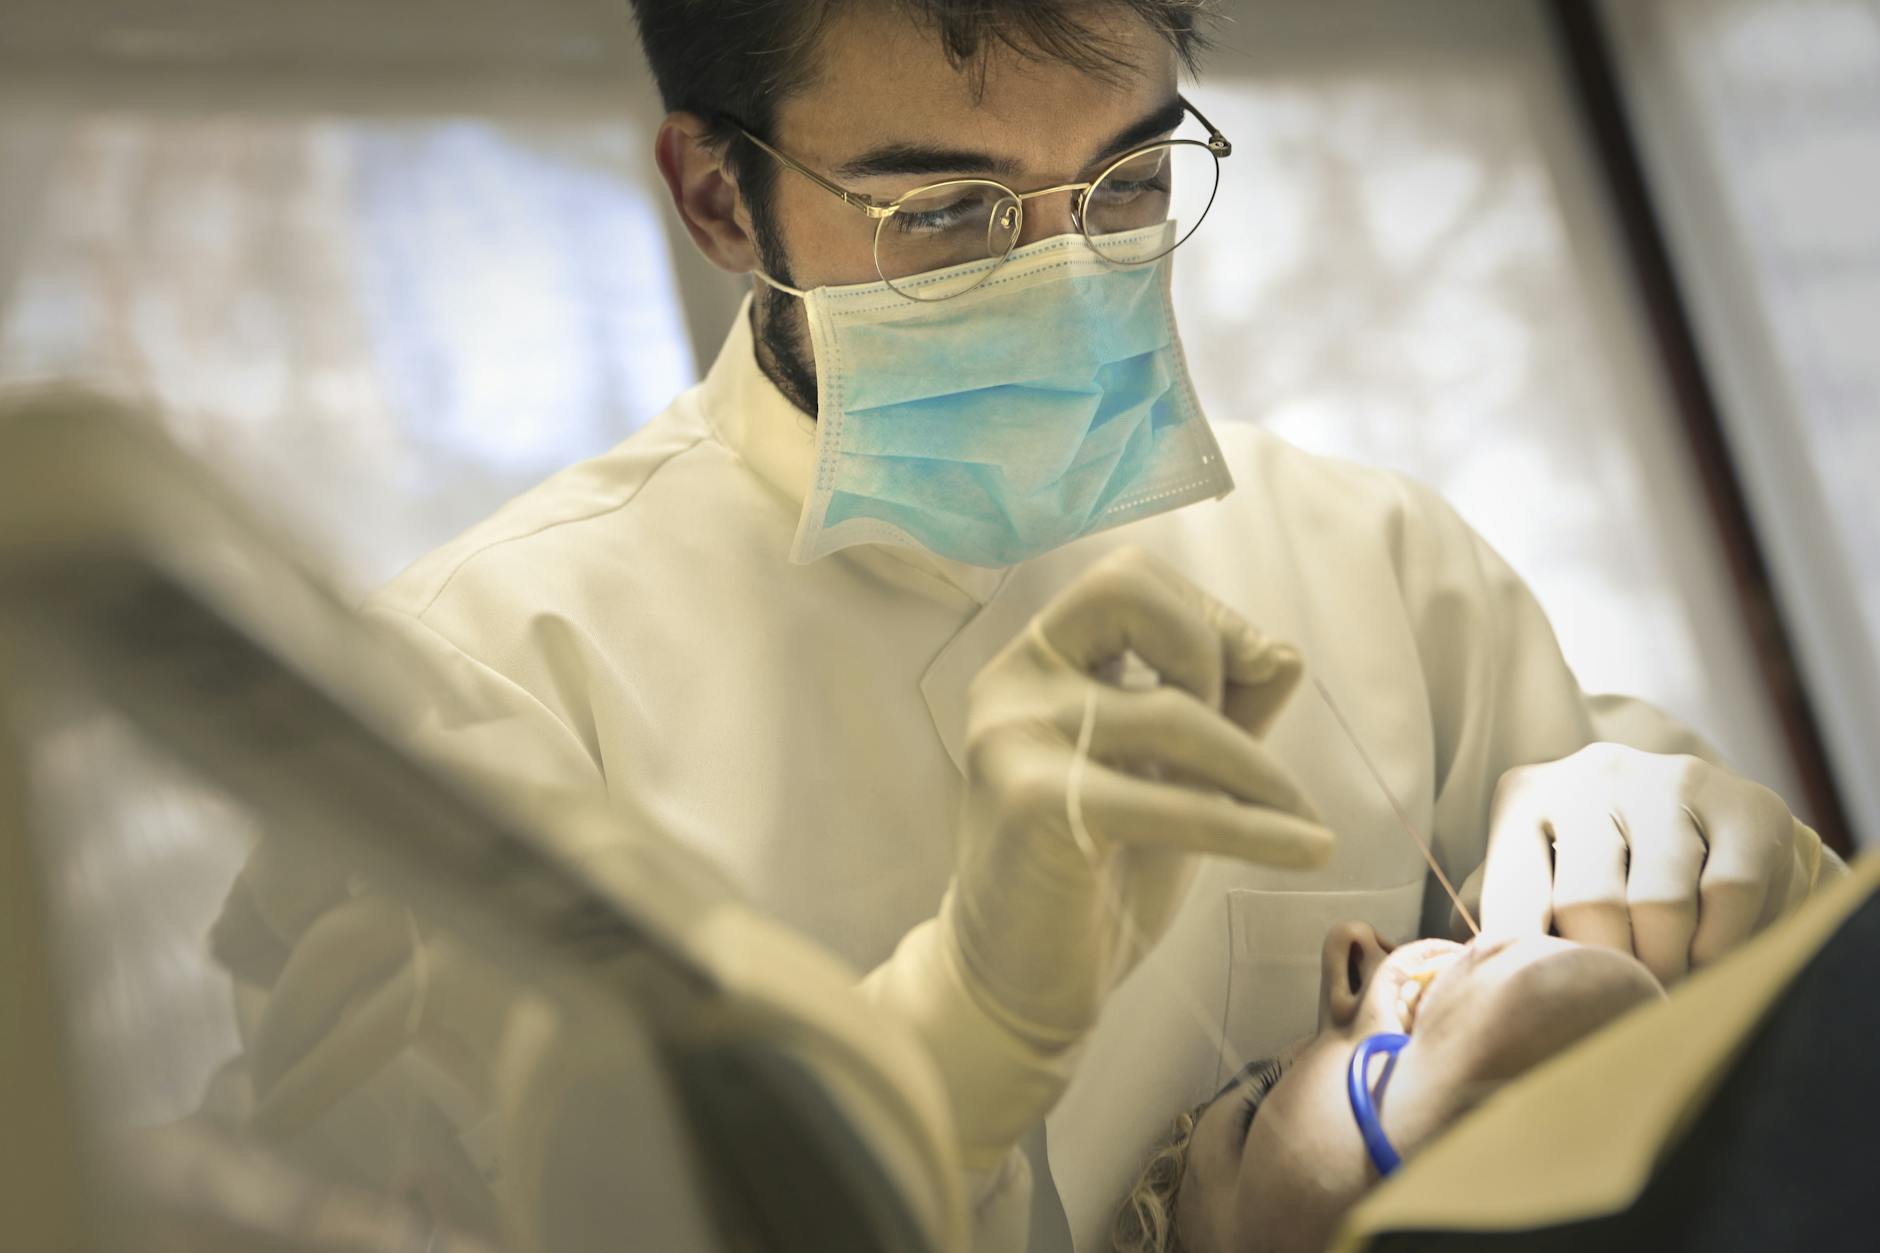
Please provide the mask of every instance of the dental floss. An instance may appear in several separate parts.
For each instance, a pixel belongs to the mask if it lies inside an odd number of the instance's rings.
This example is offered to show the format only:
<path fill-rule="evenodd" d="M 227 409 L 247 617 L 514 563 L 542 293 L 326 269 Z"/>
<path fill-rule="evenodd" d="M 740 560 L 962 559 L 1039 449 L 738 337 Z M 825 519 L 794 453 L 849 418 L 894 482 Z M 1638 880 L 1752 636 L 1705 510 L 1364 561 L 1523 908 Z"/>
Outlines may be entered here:
<path fill-rule="evenodd" d="M 1479 927 L 1404 809 L 1382 775 L 1323 681 L 1314 676 L 1313 682 L 1321 697 L 1395 812 L 1403 827 L 1419 850 L 1474 936 L 1480 936 Z"/>
<path fill-rule="evenodd" d="M 1099 683 L 1093 680 L 1086 688 L 1082 719 L 1067 779 L 1066 818 L 1075 843 L 1093 867 L 1105 860 L 1084 820 L 1080 789 L 1094 739 Z M 1408 1035 L 1370 1037 L 1364 1044 L 1374 1046 L 1361 1063 L 1354 1056 L 1351 1085 L 1353 1107 L 1371 1155 L 1382 1174 L 1389 1174 L 1399 1160 L 1383 1133 L 1369 1091 L 1362 1083 L 1363 1069 L 1376 1051 L 1389 1050 L 1392 1062 Z M 1314 676 L 1314 684 L 1353 747 L 1472 932 L 1479 936 L 1479 927 L 1379 771 L 1323 682 Z M 1246 1061 L 1227 1038 L 1219 1022 L 1183 988 L 1176 995 L 1183 1009 L 1194 1018 L 1222 1055 L 1230 1059 L 1235 1073 L 1244 1068 Z M 1140 932 L 1120 903 L 1120 886 L 1105 895 L 1105 904 L 1124 929 L 1127 947 L 1147 951 Z M 1439 971 L 1433 965 L 1408 976 L 1425 989 Z M 1360 1109 L 1360 1099 L 1372 1118 L 1368 1125 Z"/>
<path fill-rule="evenodd" d="M 1093 741 L 1097 713 L 1098 681 L 1093 681 L 1087 686 L 1082 721 L 1067 780 L 1066 817 L 1074 840 L 1092 867 L 1101 867 L 1106 859 L 1106 850 L 1099 850 L 1084 821 L 1080 791 L 1085 768 Z M 1218 1017 L 1213 1015 L 1182 984 L 1172 982 L 1169 986 L 1182 1010 L 1192 1018 L 1219 1054 L 1229 1059 L 1235 1074 L 1244 1069 L 1247 1061 L 1228 1039 Z M 1140 955 L 1147 952 L 1149 947 L 1128 911 L 1121 906 L 1122 885 L 1116 882 L 1104 895 L 1104 905 L 1123 929 L 1125 950 Z M 1118 866 L 1113 873 L 1121 875 L 1123 868 Z"/>

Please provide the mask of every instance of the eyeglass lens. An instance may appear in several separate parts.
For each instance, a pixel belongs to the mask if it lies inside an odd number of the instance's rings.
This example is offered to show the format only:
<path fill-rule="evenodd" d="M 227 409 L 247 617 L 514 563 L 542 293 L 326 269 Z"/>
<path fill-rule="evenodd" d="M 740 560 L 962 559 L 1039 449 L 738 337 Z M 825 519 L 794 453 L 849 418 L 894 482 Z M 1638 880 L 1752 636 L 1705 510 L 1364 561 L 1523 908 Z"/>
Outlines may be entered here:
<path fill-rule="evenodd" d="M 875 253 L 881 277 L 891 284 L 968 263 L 1003 257 L 1016 241 L 1021 219 L 1020 204 L 1006 189 L 995 183 L 966 180 L 937 185 L 901 202 L 898 211 L 878 224 Z M 1219 179 L 1218 160 L 1204 145 L 1185 143 L 1150 148 L 1106 172 L 1084 196 L 1082 218 L 1085 233 L 1100 252 L 1105 238 L 1173 220 L 1178 224 L 1174 247 L 1191 235 L 1211 205 Z M 929 279 L 897 288 L 918 300 L 945 299 L 979 284 L 989 272 L 980 270 L 941 283 Z M 1165 254 L 1131 259 L 1139 264 Z"/>

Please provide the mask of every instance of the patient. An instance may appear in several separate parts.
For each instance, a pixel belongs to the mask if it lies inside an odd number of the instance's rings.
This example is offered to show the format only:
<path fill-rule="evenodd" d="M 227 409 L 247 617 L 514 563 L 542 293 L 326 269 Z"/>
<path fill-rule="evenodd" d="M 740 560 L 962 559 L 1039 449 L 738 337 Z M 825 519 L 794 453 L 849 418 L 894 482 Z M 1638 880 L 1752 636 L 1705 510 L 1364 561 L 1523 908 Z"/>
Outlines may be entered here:
<path fill-rule="evenodd" d="M 1352 921 L 1332 928 L 1322 950 L 1319 1032 L 1270 1060 L 1252 1063 L 1209 1102 L 1180 1116 L 1124 1204 L 1113 1233 L 1119 1253 L 1315 1253 L 1326 1245 L 1346 1211 L 1381 1178 L 1357 1123 L 1347 1086 L 1348 1069 L 1360 1041 L 1380 1033 L 1403 1033 L 1410 1037 L 1382 1084 L 1385 1056 L 1369 1068 L 1369 1089 L 1383 1088 L 1376 1114 L 1389 1147 L 1406 1160 L 1495 1090 L 1637 1006 L 1661 999 L 1665 993 L 1644 966 L 1630 956 L 1542 935 L 1461 945 L 1424 939 L 1389 950 L 1370 926 Z"/>

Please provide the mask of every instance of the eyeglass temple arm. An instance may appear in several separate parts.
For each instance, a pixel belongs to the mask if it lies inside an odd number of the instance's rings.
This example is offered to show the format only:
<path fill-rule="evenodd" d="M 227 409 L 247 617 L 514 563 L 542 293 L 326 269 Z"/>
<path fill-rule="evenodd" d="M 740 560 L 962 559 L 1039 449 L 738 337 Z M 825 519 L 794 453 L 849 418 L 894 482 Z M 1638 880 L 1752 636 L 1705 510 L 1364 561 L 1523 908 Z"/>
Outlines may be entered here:
<path fill-rule="evenodd" d="M 1219 157 L 1229 156 L 1232 152 L 1232 145 L 1222 132 L 1185 97 L 1177 95 L 1178 100 L 1209 132 L 1207 146 Z"/>
<path fill-rule="evenodd" d="M 895 211 L 864 194 L 850 191 L 809 169 L 740 126 L 739 130 L 748 139 L 788 168 L 807 178 L 872 219 L 891 217 Z"/>

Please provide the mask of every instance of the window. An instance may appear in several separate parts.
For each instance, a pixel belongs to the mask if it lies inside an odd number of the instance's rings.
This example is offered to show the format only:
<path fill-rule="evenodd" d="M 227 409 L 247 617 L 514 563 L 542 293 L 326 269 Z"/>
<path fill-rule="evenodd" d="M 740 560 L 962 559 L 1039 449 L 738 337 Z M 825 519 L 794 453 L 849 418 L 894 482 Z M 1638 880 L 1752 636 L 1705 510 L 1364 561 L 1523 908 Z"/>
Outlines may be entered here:
<path fill-rule="evenodd" d="M 1624 76 L 1625 94 L 1731 442 L 1857 832 L 1869 842 L 1880 836 L 1880 784 L 1870 757 L 1880 734 L 1880 510 L 1872 481 L 1880 455 L 1880 180 L 1880 10 L 1869 0 L 1666 0 L 1650 5 L 1603 6 Z"/>
<path fill-rule="evenodd" d="M 0 378 L 85 375 L 158 402 L 184 443 L 208 454 L 297 531 L 316 537 L 361 592 L 553 471 L 617 443 L 696 378 L 668 253 L 662 205 L 649 194 L 646 137 L 626 121 L 363 120 L 259 115 L 88 115 L 53 141 L 43 197 L 11 297 L 0 308 Z"/>
<path fill-rule="evenodd" d="M 1236 141 L 1215 214 L 1177 256 L 1176 300 L 1196 382 L 1214 420 L 1253 420 L 1312 450 L 1399 468 L 1437 487 L 1533 585 L 1585 687 L 1643 695 L 1714 739 L 1741 769 L 1793 799 L 1797 792 L 1679 436 L 1664 398 L 1539 5 L 1448 1 L 1405 7 L 1383 3 L 1247 6 L 1197 91 L 1196 103 Z"/>

